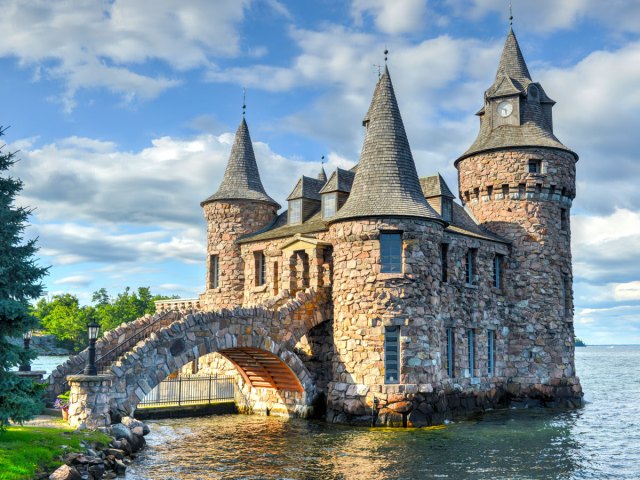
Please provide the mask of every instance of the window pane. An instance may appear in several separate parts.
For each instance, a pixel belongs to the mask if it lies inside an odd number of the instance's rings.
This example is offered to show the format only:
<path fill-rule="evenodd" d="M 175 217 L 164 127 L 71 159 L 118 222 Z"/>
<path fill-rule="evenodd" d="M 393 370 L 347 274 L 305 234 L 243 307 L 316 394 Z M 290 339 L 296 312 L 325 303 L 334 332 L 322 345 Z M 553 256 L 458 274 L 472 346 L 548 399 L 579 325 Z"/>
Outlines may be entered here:
<path fill-rule="evenodd" d="M 330 218 L 334 216 L 336 212 L 336 193 L 329 193 L 331 194 L 326 194 L 322 196 L 323 202 L 323 218 Z"/>
<path fill-rule="evenodd" d="M 293 200 L 289 202 L 289 222 L 293 224 L 294 223 L 301 223 L 302 218 L 301 215 L 301 200 Z"/>
<path fill-rule="evenodd" d="M 402 233 L 380 233 L 381 273 L 402 273 Z"/>
<path fill-rule="evenodd" d="M 384 350 L 385 379 L 385 383 L 399 383 L 399 362 L 400 358 L 399 345 L 399 327 L 395 326 L 393 327 L 385 327 Z"/>

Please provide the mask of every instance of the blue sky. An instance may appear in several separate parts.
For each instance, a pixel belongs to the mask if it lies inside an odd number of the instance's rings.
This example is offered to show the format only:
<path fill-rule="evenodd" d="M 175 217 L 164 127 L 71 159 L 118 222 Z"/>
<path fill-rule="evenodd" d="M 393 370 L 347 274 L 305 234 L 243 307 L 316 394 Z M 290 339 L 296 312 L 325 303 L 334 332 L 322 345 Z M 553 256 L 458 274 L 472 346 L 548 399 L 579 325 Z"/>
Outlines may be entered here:
<path fill-rule="evenodd" d="M 193 297 L 204 289 L 205 227 L 199 202 L 217 189 L 241 114 L 243 86 L 247 89 L 247 116 L 263 182 L 269 194 L 282 204 L 300 174 L 316 174 L 322 154 L 327 158 L 327 169 L 351 166 L 358 158 L 363 138 L 361 122 L 369 103 L 385 44 L 389 49 L 389 66 L 419 174 L 442 173 L 454 191 L 458 190 L 453 162 L 475 139 L 484 90 L 491 85 L 508 26 L 508 0 L 285 0 L 120 1 L 28 2 L 0 0 L 2 43 L 0 49 L 2 124 L 11 126 L 4 138 L 10 149 L 19 149 L 21 161 L 12 173 L 26 182 L 20 204 L 36 207 L 28 235 L 39 236 L 42 263 L 52 267 L 46 282 L 49 295 L 69 291 L 88 303 L 92 292 L 104 286 L 114 294 L 128 286 L 150 286 L 154 292 Z M 637 158 L 640 117 L 640 2 L 624 0 L 513 1 L 514 27 L 533 78 L 555 99 L 554 120 L 556 136 L 579 154 L 577 195 L 572 214 L 577 334 L 589 343 L 640 343 L 640 163 Z"/>

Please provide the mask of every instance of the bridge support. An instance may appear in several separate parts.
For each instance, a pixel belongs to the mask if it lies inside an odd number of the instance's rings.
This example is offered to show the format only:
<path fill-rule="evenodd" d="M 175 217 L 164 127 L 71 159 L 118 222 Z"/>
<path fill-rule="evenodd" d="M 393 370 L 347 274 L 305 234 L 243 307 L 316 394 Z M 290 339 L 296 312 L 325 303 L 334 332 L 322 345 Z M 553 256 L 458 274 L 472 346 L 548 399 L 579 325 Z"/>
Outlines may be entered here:
<path fill-rule="evenodd" d="M 66 377 L 70 387 L 69 424 L 74 427 L 92 429 L 109 426 L 111 422 L 109 410 L 111 398 L 113 375 L 70 375 Z"/>

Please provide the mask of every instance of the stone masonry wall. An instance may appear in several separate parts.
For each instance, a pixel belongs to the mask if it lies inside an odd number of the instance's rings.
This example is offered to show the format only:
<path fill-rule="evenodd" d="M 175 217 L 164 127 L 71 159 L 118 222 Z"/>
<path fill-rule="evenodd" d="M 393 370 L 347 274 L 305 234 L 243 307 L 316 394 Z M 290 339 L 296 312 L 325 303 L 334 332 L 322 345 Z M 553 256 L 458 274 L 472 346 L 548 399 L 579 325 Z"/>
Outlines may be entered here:
<path fill-rule="evenodd" d="M 373 415 L 377 424 L 422 426 L 441 422 L 457 413 L 496 406 L 504 402 L 505 364 L 498 361 L 495 376 L 487 376 L 486 330 L 496 331 L 496 359 L 506 353 L 506 304 L 503 293 L 491 288 L 491 268 L 494 254 L 508 255 L 508 246 L 444 232 L 438 222 L 402 219 L 373 219 L 333 224 L 330 229 L 334 239 L 334 340 L 333 381 L 329 383 L 328 421 L 370 424 Z M 403 231 L 403 274 L 380 274 L 379 232 L 393 230 Z M 384 374 L 384 332 L 386 326 L 400 326 L 400 383 L 386 385 Z M 447 327 L 455 328 L 456 338 L 456 369 L 454 378 L 448 378 L 444 363 Z M 479 276 L 474 285 L 465 286 L 463 260 L 469 247 L 477 249 L 476 264 Z M 470 373 L 467 358 L 466 330 L 475 329 L 476 362 L 474 371 Z M 440 245 L 444 242 L 449 244 L 448 282 L 443 284 Z"/>
<path fill-rule="evenodd" d="M 276 215 L 276 206 L 266 203 L 241 200 L 214 201 L 204 205 L 204 213 L 208 228 L 207 267 L 206 290 L 200 297 L 200 303 L 205 310 L 213 310 L 221 308 L 231 308 L 242 305 L 245 285 L 244 272 L 244 260 L 241 254 L 240 246 L 235 242 L 240 236 L 257 231 L 270 223 Z M 211 255 L 218 255 L 219 261 L 219 267 L 218 288 L 212 288 L 211 280 Z"/>
<path fill-rule="evenodd" d="M 515 396 L 534 397 L 549 401 L 566 398 L 569 403 L 580 402 L 581 392 L 579 381 L 575 375 L 571 256 L 569 211 L 575 192 L 575 158 L 569 153 L 558 150 L 535 148 L 484 153 L 463 159 L 458 163 L 460 192 L 477 218 L 485 227 L 513 241 L 512 250 L 505 273 L 505 293 L 512 305 L 509 317 L 510 336 L 506 375 L 511 378 L 510 393 Z M 528 173 L 528 165 L 531 160 L 541 162 L 541 173 Z"/>

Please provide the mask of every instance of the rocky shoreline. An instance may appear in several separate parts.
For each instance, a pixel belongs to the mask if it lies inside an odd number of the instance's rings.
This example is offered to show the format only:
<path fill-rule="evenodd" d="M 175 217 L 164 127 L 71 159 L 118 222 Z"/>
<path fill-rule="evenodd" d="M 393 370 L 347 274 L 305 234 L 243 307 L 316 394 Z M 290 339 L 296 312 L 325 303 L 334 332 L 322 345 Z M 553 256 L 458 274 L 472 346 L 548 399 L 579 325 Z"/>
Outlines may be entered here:
<path fill-rule="evenodd" d="M 86 445 L 86 451 L 70 453 L 65 456 L 63 465 L 50 474 L 44 474 L 36 478 L 55 480 L 108 480 L 124 476 L 127 468 L 136 457 L 137 452 L 141 450 L 146 444 L 145 437 L 150 431 L 148 426 L 144 423 L 131 417 L 123 417 L 120 423 L 98 429 L 113 438 L 106 448 L 99 449 L 96 445 Z"/>

